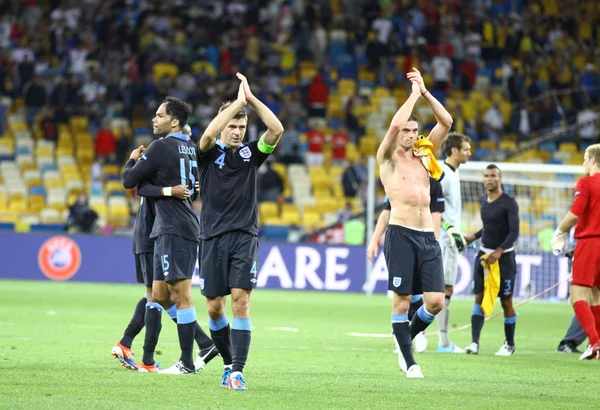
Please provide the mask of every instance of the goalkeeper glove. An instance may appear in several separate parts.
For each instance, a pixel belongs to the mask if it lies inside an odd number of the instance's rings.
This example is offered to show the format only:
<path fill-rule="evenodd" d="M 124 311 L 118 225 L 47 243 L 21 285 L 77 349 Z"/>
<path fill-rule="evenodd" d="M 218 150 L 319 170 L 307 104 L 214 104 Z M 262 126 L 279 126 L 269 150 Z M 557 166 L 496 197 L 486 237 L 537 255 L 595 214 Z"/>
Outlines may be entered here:
<path fill-rule="evenodd" d="M 467 242 L 463 234 L 458 231 L 453 225 L 445 221 L 442 226 L 442 227 L 447 233 L 451 238 L 454 244 L 460 253 L 464 252 L 467 246 Z"/>
<path fill-rule="evenodd" d="M 556 229 L 552 238 L 550 241 L 550 243 L 552 250 L 553 254 L 556 256 L 560 255 L 563 251 L 565 246 L 565 236 L 566 234 L 558 229 Z"/>

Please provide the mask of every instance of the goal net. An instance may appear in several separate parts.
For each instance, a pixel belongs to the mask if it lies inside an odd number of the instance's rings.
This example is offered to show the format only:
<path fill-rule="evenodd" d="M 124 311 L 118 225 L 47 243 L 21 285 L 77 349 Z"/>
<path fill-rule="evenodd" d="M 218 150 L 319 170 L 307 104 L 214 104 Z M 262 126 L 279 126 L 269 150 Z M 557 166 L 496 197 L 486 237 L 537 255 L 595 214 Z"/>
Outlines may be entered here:
<path fill-rule="evenodd" d="M 571 206 L 575 183 L 583 174 L 583 167 L 577 166 L 535 164 L 495 163 L 501 170 L 503 191 L 515 198 L 519 206 L 520 232 L 518 241 L 515 247 L 518 271 L 513 296 L 520 299 L 530 297 L 555 286 L 539 297 L 548 300 L 565 299 L 568 294 L 570 270 L 567 258 L 553 256 L 549 243 L 555 229 Z M 471 234 L 482 228 L 480 213 L 480 197 L 486 193 L 483 183 L 483 171 L 490 162 L 470 162 L 460 167 L 462 202 L 462 231 L 466 234 Z M 477 249 L 469 249 L 461 260 L 459 276 L 455 289 L 455 294 L 471 294 L 473 262 Z"/>

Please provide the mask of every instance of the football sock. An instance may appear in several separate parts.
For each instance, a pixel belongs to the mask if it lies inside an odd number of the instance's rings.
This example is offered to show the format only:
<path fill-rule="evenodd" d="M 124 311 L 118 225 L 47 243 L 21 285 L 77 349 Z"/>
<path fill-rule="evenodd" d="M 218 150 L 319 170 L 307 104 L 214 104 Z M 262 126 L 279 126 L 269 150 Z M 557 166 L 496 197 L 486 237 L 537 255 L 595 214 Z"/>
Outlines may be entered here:
<path fill-rule="evenodd" d="M 599 336 L 600 336 L 600 305 L 595 305 L 597 306 L 591 306 L 590 309 L 591 310 L 593 315 L 594 315 L 595 321 L 596 330 Z"/>
<path fill-rule="evenodd" d="M 251 338 L 251 318 L 240 318 L 234 316 L 231 329 L 231 337 L 233 357 L 232 358 L 232 371 L 235 372 L 237 371 L 242 372 L 247 360 Z"/>
<path fill-rule="evenodd" d="M 471 320 L 472 328 L 472 342 L 479 344 L 480 335 L 484 324 L 485 318 L 483 313 L 481 310 L 481 304 L 474 304 L 472 312 Z"/>
<path fill-rule="evenodd" d="M 427 311 L 425 306 L 421 306 L 413 317 L 410 323 L 410 329 L 411 341 L 419 333 L 427 328 L 434 320 L 435 316 L 431 314 Z"/>
<path fill-rule="evenodd" d="M 143 350 L 143 363 L 148 366 L 152 366 L 154 363 L 154 354 L 160 333 L 161 329 L 161 315 L 163 308 L 157 303 L 153 302 L 147 302 L 144 316 L 146 329 Z"/>
<path fill-rule="evenodd" d="M 419 308 L 423 305 L 423 296 L 421 295 L 413 295 L 409 309 L 408 316 L 408 320 L 410 321 Z"/>
<path fill-rule="evenodd" d="M 138 302 L 134 311 L 134 313 L 128 325 L 120 342 L 124 347 L 131 348 L 132 343 L 135 337 L 140 333 L 144 326 L 147 299 L 144 295 Z"/>
<path fill-rule="evenodd" d="M 599 343 L 600 341 L 596 327 L 594 315 L 591 310 L 586 301 L 580 300 L 573 304 L 574 311 L 581 326 L 584 330 L 589 339 L 590 346 Z"/>
<path fill-rule="evenodd" d="M 444 301 L 444 305 L 442 309 L 437 316 L 437 322 L 439 334 L 439 344 L 445 347 L 449 345 L 450 341 L 448 337 L 449 318 L 450 308 L 449 310 L 450 300 L 450 296 L 446 295 Z"/>
<path fill-rule="evenodd" d="M 194 307 L 185 309 L 177 310 L 177 327 L 181 352 L 181 356 L 180 360 L 184 365 L 186 367 L 190 369 L 194 369 L 193 359 L 194 335 L 197 323 L 196 322 L 196 311 Z"/>
<path fill-rule="evenodd" d="M 401 352 L 406 363 L 407 369 L 416 363 L 413 355 L 412 348 L 411 331 L 407 314 L 392 314 L 391 317 L 393 332 Z"/>
<path fill-rule="evenodd" d="M 196 323 L 195 334 L 194 338 L 200 350 L 201 349 L 205 349 L 211 347 L 214 343 L 204 331 L 198 323 Z M 167 309 L 167 312 L 173 321 L 177 324 L 176 308 L 174 304 L 171 308 Z"/>
<path fill-rule="evenodd" d="M 232 365 L 232 358 L 231 335 L 227 316 L 224 314 L 221 318 L 214 320 L 209 318 L 208 323 L 212 339 L 223 360 L 225 366 Z"/>
<path fill-rule="evenodd" d="M 506 342 L 509 346 L 513 346 L 515 345 L 514 341 L 514 337 L 517 317 L 518 317 L 518 313 L 515 316 L 507 318 L 505 316 L 504 321 L 504 327 Z"/>

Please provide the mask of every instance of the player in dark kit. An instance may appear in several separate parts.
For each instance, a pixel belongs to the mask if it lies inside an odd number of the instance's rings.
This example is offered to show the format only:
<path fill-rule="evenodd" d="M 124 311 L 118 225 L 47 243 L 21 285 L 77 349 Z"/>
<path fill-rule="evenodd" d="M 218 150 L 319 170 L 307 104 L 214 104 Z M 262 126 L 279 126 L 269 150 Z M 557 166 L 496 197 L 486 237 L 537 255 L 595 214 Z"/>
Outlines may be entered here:
<path fill-rule="evenodd" d="M 201 249 L 199 253 L 200 283 L 202 294 L 206 297 L 211 336 L 224 362 L 225 368 L 221 385 L 236 390 L 247 390 L 242 372 L 247 359 L 251 339 L 250 296 L 251 290 L 256 286 L 258 269 L 258 235 L 257 170 L 273 151 L 283 132 L 283 126 L 271 110 L 253 95 L 245 77 L 238 73 L 237 77 L 241 80 L 237 98 L 234 102 L 224 104 L 206 129 L 199 142 L 199 170 L 201 191 L 200 195 L 203 205 L 200 224 Z M 242 143 L 247 127 L 247 116 L 244 107 L 247 103 L 255 110 L 268 129 L 257 141 Z M 233 318 L 231 329 L 225 311 L 225 296 L 231 294 Z"/>
<path fill-rule="evenodd" d="M 127 327 L 121 340 L 113 346 L 111 353 L 126 369 L 154 372 L 159 369 L 152 360 L 151 365 L 137 364 L 131 351 L 133 339 L 140 333 L 145 324 L 146 312 L 150 309 L 154 309 L 154 301 L 152 297 L 153 265 L 153 253 L 154 241 L 149 237 L 154 220 L 154 206 L 155 198 L 162 196 L 163 189 L 155 186 L 146 181 L 137 187 L 137 194 L 142 197 L 134 225 L 133 232 L 133 250 L 135 261 L 137 282 L 145 284 L 147 290 L 145 295 L 138 301 L 132 318 Z M 180 184 L 171 188 L 173 198 L 184 199 L 190 196 L 189 190 Z"/>
<path fill-rule="evenodd" d="M 150 238 L 155 216 L 154 208 L 156 199 L 170 193 L 171 196 L 180 200 L 185 200 L 191 196 L 189 189 L 185 186 L 179 185 L 170 188 L 154 186 L 149 181 L 145 181 L 137 186 L 137 194 L 142 197 L 133 230 L 133 248 L 138 282 L 146 285 L 147 293 L 137 304 L 133 316 L 124 333 L 123 338 L 113 346 L 111 354 L 119 360 L 124 367 L 142 372 L 157 372 L 161 369 L 154 362 L 154 353 L 161 327 L 161 313 L 164 308 L 172 320 L 177 324 L 176 307 L 171 301 L 168 306 L 161 306 L 152 296 L 152 292 L 154 272 L 154 240 Z M 199 348 L 198 355 L 194 363 L 195 369 L 202 369 L 218 354 L 212 341 L 196 323 L 195 338 Z M 147 325 L 144 346 L 144 357 L 142 362 L 137 364 L 131 351 L 131 346 L 134 339 L 145 325 Z M 143 149 L 139 149 L 127 164 L 123 174 L 127 174 L 131 168 L 143 153 Z M 162 293 L 167 292 L 165 280 L 157 281 L 157 287 L 162 288 Z M 183 134 L 190 136 L 192 132 L 188 124 L 183 129 Z"/>
<path fill-rule="evenodd" d="M 489 164 L 484 171 L 484 184 L 488 193 L 480 198 L 483 228 L 472 236 L 466 237 L 467 243 L 471 243 L 475 240 L 481 238 L 480 250 L 477 255 L 474 262 L 474 284 L 475 302 L 472 312 L 472 343 L 465 348 L 465 354 L 478 354 L 480 334 L 484 323 L 484 314 L 481 309 L 481 305 L 484 298 L 484 269 L 481 263 L 481 259 L 484 254 L 488 255 L 485 261 L 488 266 L 498 262 L 500 277 L 499 295 L 504 313 L 505 342 L 495 356 L 511 356 L 515 350 L 514 338 L 517 316 L 512 303 L 512 298 L 516 274 L 516 264 L 514 247 L 519 235 L 519 214 L 518 205 L 514 198 L 503 192 L 501 188 L 502 179 L 500 170 L 495 164 Z"/>
<path fill-rule="evenodd" d="M 196 315 L 191 292 L 191 281 L 195 266 L 199 228 L 199 222 L 192 208 L 192 201 L 196 197 L 195 184 L 197 179 L 198 153 L 194 143 L 181 132 L 190 114 L 189 107 L 182 101 L 173 97 L 167 97 L 157 110 L 153 123 L 153 130 L 155 135 L 166 134 L 166 137 L 152 143 L 141 156 L 139 161 L 123 175 L 123 183 L 126 188 L 132 188 L 147 179 L 155 186 L 171 186 L 179 183 L 189 188 L 192 197 L 182 201 L 170 197 L 158 199 L 155 205 L 156 214 L 150 238 L 154 238 L 154 281 L 163 281 L 167 283 L 168 294 L 164 294 L 158 286 L 153 285 L 153 297 L 164 306 L 170 306 L 169 301 L 171 297 L 176 306 L 177 323 L 181 352 L 181 358 L 174 366 L 160 372 L 167 374 L 195 374 L 193 359 L 193 346 L 196 323 Z M 132 159 L 141 154 L 143 146 L 132 152 Z M 168 197 L 172 192 L 165 192 Z"/>

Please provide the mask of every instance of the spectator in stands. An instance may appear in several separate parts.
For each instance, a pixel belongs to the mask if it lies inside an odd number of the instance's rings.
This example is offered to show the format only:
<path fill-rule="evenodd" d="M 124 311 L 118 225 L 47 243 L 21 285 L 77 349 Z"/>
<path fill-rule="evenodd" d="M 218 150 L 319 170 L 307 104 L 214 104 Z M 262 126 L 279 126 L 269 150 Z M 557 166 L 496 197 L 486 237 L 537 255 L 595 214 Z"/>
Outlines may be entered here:
<path fill-rule="evenodd" d="M 451 60 L 446 56 L 444 50 L 440 50 L 437 56 L 432 59 L 431 65 L 433 72 L 433 77 L 435 82 L 434 89 L 442 91 L 446 91 L 451 81 L 452 77 L 452 69 L 453 69 Z"/>
<path fill-rule="evenodd" d="M 34 75 L 30 82 L 26 83 L 23 89 L 23 95 L 25 100 L 26 112 L 26 119 L 30 129 L 33 129 L 34 122 L 37 116 L 47 102 L 47 93 L 45 88 L 41 83 L 39 76 Z"/>
<path fill-rule="evenodd" d="M 258 169 L 258 191 L 257 196 L 259 202 L 267 201 L 274 202 L 279 202 L 284 188 L 283 181 L 280 175 L 272 169 L 271 161 L 267 160 L 263 166 Z"/>
<path fill-rule="evenodd" d="M 91 167 L 90 174 L 90 184 L 92 196 L 101 196 L 103 192 L 103 186 L 105 181 L 105 177 L 103 169 L 103 166 L 105 162 L 105 158 L 101 155 L 97 155 L 96 159 Z"/>
<path fill-rule="evenodd" d="M 310 130 L 306 133 L 306 137 L 308 145 L 308 148 L 306 154 L 306 163 L 309 167 L 316 166 L 324 166 L 324 148 L 326 141 L 326 136 L 322 129 L 321 125 L 317 124 L 314 128 Z"/>
<path fill-rule="evenodd" d="M 580 76 L 579 85 L 581 93 L 581 103 L 582 107 L 599 104 L 600 100 L 600 77 L 596 71 L 595 65 L 591 63 L 587 63 L 585 66 L 585 72 Z"/>
<path fill-rule="evenodd" d="M 530 109 L 528 109 L 525 103 L 520 103 L 517 109 L 513 110 L 512 115 L 511 122 L 511 126 L 512 132 L 518 136 L 520 140 L 524 140 L 528 138 L 532 130 L 533 122 L 533 116 Z"/>
<path fill-rule="evenodd" d="M 89 207 L 87 194 L 83 193 L 80 193 L 75 203 L 69 207 L 69 214 L 67 222 L 67 230 L 71 233 L 93 233 L 96 228 L 96 223 L 98 219 L 98 215 L 94 210 Z"/>
<path fill-rule="evenodd" d="M 486 138 L 490 140 L 495 142 L 499 141 L 502 135 L 504 127 L 504 120 L 500 110 L 498 101 L 494 101 L 491 106 L 486 113 L 484 119 L 484 130 Z"/>
<path fill-rule="evenodd" d="M 98 132 L 96 136 L 95 145 L 95 151 L 98 156 L 102 156 L 104 160 L 108 160 L 114 157 L 117 151 L 116 142 L 117 142 L 116 137 L 113 131 L 110 126 L 110 121 L 106 119 L 103 122 L 102 126 Z"/>
<path fill-rule="evenodd" d="M 308 88 L 307 100 L 309 107 L 309 116 L 323 118 L 326 116 L 326 111 L 329 91 L 328 86 L 324 83 L 322 74 L 317 74 L 313 79 L 313 80 Z"/>
<path fill-rule="evenodd" d="M 366 157 L 361 157 L 360 161 L 356 164 L 351 164 L 347 167 L 342 175 L 342 185 L 345 198 L 353 198 L 361 195 L 367 182 L 368 172 L 366 165 Z"/>
<path fill-rule="evenodd" d="M 292 147 L 291 152 L 287 152 L 283 155 L 280 158 L 280 162 L 286 165 L 295 164 L 301 164 L 303 163 L 302 156 L 300 152 L 300 148 L 299 144 L 294 144 Z M 286 127 L 286 139 L 288 130 Z"/>
<path fill-rule="evenodd" d="M 347 157 L 346 148 L 350 140 L 349 136 L 346 130 L 343 126 L 338 126 L 332 136 L 331 140 L 332 144 L 332 160 L 331 165 L 336 166 L 345 166 Z"/>
<path fill-rule="evenodd" d="M 599 132 L 598 122 L 600 119 L 600 115 L 598 112 L 591 109 L 586 109 L 577 113 L 577 118 L 576 120 L 578 128 L 577 135 L 580 143 L 592 144 L 598 141 L 600 133 Z"/>
<path fill-rule="evenodd" d="M 42 109 L 40 113 L 40 124 L 43 134 L 43 139 L 50 141 L 57 141 L 58 137 L 58 123 L 55 116 L 55 110 L 53 106 L 46 105 Z"/>
<path fill-rule="evenodd" d="M 118 138 L 116 142 L 116 150 L 115 161 L 118 166 L 124 166 L 125 163 L 129 155 L 131 148 L 131 140 L 127 134 L 126 129 L 122 128 Z"/>

